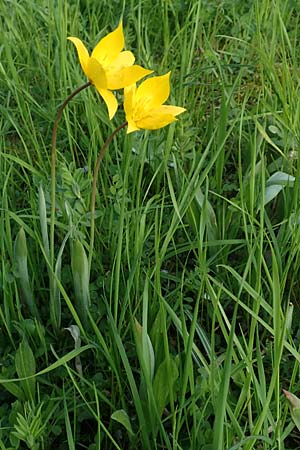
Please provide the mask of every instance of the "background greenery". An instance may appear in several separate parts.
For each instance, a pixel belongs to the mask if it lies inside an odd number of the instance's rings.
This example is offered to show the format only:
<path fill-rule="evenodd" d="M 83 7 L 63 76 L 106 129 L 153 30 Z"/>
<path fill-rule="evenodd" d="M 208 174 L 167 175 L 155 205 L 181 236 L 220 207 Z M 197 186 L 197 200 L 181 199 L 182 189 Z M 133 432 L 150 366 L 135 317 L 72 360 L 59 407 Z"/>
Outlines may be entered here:
<path fill-rule="evenodd" d="M 0 449 L 199 449 L 208 450 L 297 449 L 300 441 L 281 388 L 300 393 L 299 366 L 299 232 L 299 2 L 295 0 L 192 0 L 95 1 L 6 0 L 0 3 L 0 184 L 1 188 L 0 243 Z M 86 82 L 72 44 L 65 39 L 71 35 L 82 38 L 90 50 L 105 35 L 117 26 L 122 16 L 127 47 L 135 53 L 137 62 L 162 74 L 172 70 L 170 103 L 186 107 L 178 122 L 162 130 L 125 135 L 124 129 L 114 140 L 101 165 L 96 202 L 96 230 L 90 277 L 86 268 L 89 254 L 91 186 L 94 163 L 105 139 L 124 118 L 121 110 L 110 124 L 104 104 L 93 87 L 79 94 L 65 110 L 58 134 L 57 195 L 55 233 L 55 268 L 49 262 L 51 132 L 58 105 L 78 86 Z"/>

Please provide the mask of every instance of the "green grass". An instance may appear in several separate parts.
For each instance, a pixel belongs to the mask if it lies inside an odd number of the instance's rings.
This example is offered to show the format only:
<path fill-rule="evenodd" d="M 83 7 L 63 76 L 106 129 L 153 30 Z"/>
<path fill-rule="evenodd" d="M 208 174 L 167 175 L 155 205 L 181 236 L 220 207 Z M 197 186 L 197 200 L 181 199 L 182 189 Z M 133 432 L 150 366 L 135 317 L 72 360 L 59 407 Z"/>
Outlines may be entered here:
<path fill-rule="evenodd" d="M 294 0 L 220 1 L 84 1 L 8 0 L 0 4 L 0 188 L 0 449 L 108 449 L 229 450 L 290 450 L 300 448 L 300 435 L 292 420 L 282 387 L 299 396 L 299 272 L 300 266 L 299 149 L 299 4 Z M 79 36 L 91 50 L 98 40 L 116 27 L 122 15 L 127 48 L 134 52 L 138 64 L 154 69 L 158 76 L 172 70 L 170 103 L 185 107 L 188 111 L 174 124 L 160 130 L 127 134 L 124 129 L 115 137 L 101 164 L 97 187 L 95 233 L 90 274 L 88 268 L 91 222 L 90 213 L 93 171 L 98 154 L 108 135 L 125 120 L 122 108 L 110 123 L 104 103 L 93 87 L 79 93 L 65 109 L 58 130 L 54 257 L 52 265 L 50 238 L 51 216 L 51 135 L 56 111 L 65 98 L 86 80 L 68 36 Z"/>

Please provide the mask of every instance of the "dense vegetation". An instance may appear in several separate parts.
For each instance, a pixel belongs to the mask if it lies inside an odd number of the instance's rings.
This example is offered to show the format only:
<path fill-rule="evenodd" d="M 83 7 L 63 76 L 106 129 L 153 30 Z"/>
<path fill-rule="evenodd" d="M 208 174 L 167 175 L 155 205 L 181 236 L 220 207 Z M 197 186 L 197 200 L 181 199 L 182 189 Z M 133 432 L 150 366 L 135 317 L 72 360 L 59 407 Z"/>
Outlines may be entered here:
<path fill-rule="evenodd" d="M 0 449 L 89 449 L 288 450 L 300 448 L 300 439 L 281 388 L 299 395 L 299 298 L 300 233 L 299 162 L 300 109 L 299 94 L 299 3 L 295 0 L 174 0 L 100 0 L 6 0 L 0 3 L 0 234 Z M 78 36 L 91 50 L 101 38 L 115 28 L 122 17 L 127 48 L 134 52 L 137 62 L 161 75 L 172 70 L 170 103 L 187 108 L 176 123 L 157 131 L 118 132 L 101 164 L 97 187 L 94 246 L 90 253 L 91 201 L 93 171 L 97 156 L 108 135 L 125 119 L 121 108 L 111 122 L 104 103 L 93 87 L 81 92 L 65 109 L 58 130 L 57 144 L 54 261 L 49 252 L 51 216 L 51 134 L 57 107 L 77 87 L 86 81 L 69 36 Z"/>

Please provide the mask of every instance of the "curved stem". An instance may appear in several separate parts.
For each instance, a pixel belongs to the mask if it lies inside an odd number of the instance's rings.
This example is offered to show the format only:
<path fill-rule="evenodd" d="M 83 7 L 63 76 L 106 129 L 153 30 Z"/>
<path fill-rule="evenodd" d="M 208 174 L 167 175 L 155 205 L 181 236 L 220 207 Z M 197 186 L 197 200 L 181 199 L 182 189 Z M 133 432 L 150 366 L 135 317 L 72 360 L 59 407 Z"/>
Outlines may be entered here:
<path fill-rule="evenodd" d="M 91 202 L 91 226 L 90 237 L 89 260 L 89 273 L 91 266 L 93 249 L 94 245 L 95 221 L 95 203 L 97 187 L 98 171 L 99 173 L 100 164 L 110 143 L 118 132 L 127 126 L 128 122 L 126 121 L 115 129 L 111 135 L 109 136 L 101 149 L 96 162 L 94 170 L 93 179 L 92 193 Z"/>
<path fill-rule="evenodd" d="M 57 111 L 53 127 L 52 135 L 51 158 L 51 205 L 50 228 L 50 260 L 52 271 L 55 272 L 54 255 L 54 239 L 55 217 L 56 195 L 56 152 L 57 132 L 59 123 L 64 109 L 67 105 L 77 94 L 91 85 L 90 81 L 86 83 L 74 90 L 65 100 L 61 105 Z M 50 312 L 52 323 L 55 329 L 59 329 L 60 325 L 60 314 L 59 307 L 55 306 L 54 289 L 54 275 L 52 275 L 50 279 Z"/>

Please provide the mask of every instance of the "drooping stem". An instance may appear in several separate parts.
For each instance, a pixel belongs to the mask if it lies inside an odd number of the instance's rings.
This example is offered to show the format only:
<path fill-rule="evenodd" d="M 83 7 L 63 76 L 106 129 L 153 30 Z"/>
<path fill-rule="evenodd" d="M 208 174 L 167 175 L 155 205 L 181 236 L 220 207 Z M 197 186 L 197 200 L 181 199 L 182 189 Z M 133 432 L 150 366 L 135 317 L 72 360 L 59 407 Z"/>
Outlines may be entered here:
<path fill-rule="evenodd" d="M 115 129 L 110 136 L 109 136 L 101 149 L 96 162 L 94 170 L 93 179 L 92 193 L 91 200 L 91 224 L 90 237 L 89 260 L 89 271 L 90 273 L 94 244 L 95 222 L 95 203 L 97 187 L 98 171 L 99 173 L 100 164 L 110 143 L 118 132 L 127 126 L 128 122 L 126 121 Z"/>
<path fill-rule="evenodd" d="M 54 230 L 55 214 L 56 192 L 56 152 L 57 132 L 59 123 L 64 109 L 67 105 L 77 94 L 91 85 L 91 82 L 87 82 L 76 89 L 69 95 L 61 105 L 58 110 L 55 119 L 53 127 L 52 135 L 51 158 L 51 209 L 50 232 L 50 257 L 52 268 L 54 263 Z"/>

